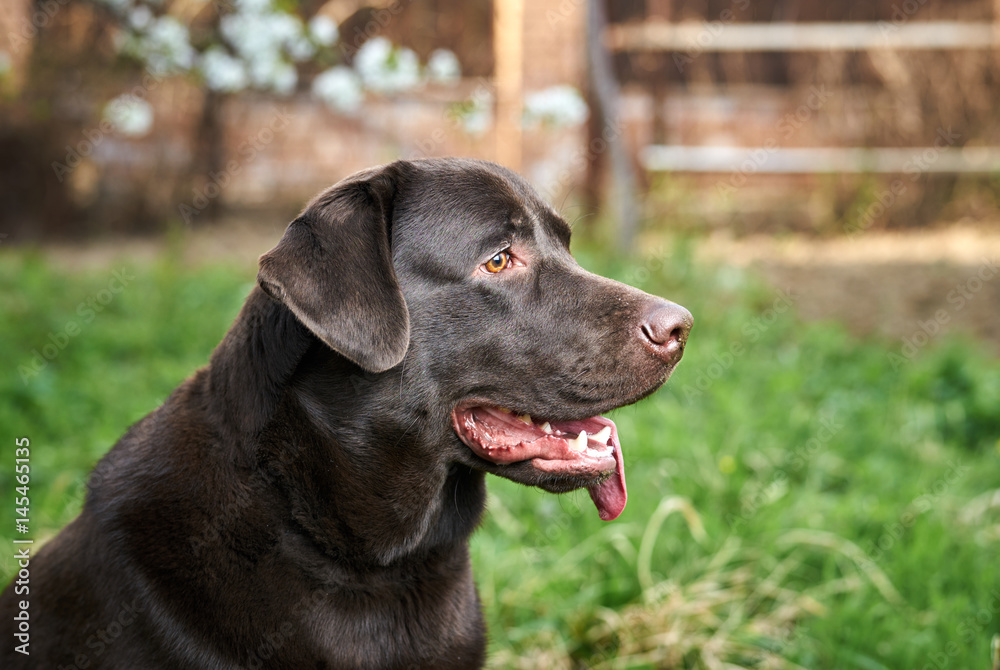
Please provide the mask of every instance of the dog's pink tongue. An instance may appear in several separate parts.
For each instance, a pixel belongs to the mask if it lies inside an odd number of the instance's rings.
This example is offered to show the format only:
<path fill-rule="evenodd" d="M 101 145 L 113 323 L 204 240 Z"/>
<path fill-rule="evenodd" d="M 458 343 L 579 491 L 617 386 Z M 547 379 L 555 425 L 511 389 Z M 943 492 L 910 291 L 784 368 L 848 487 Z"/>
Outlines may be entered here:
<path fill-rule="evenodd" d="M 627 494 L 622 452 L 616 436 L 614 440 L 614 457 L 616 461 L 616 471 L 607 479 L 601 483 L 588 488 L 589 493 L 599 512 L 600 518 L 605 521 L 610 521 L 618 518 L 626 506 Z"/>

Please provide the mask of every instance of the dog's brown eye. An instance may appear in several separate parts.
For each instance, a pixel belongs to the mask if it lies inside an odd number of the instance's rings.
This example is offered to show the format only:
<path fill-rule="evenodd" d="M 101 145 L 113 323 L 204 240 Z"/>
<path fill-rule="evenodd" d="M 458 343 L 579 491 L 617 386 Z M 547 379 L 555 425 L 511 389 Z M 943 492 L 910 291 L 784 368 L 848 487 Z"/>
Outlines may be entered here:
<path fill-rule="evenodd" d="M 506 250 L 497 254 L 485 263 L 483 266 L 486 271 L 490 273 L 498 273 L 507 267 L 510 262 L 510 254 Z"/>

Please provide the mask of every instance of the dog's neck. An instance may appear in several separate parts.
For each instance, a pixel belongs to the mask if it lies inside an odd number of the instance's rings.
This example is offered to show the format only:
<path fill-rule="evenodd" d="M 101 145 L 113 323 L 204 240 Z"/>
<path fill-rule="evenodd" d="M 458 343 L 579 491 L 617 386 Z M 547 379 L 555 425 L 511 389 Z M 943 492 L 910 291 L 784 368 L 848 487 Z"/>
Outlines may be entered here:
<path fill-rule="evenodd" d="M 485 504 L 484 474 L 448 461 L 441 443 L 450 439 L 450 427 L 426 425 L 427 408 L 414 405 L 412 398 L 398 393 L 398 374 L 368 375 L 321 343 L 281 304 L 255 288 L 232 329 L 213 354 L 209 374 L 215 408 L 242 454 L 262 465 L 286 500 L 290 520 L 327 554 L 341 561 L 389 565 L 407 556 L 464 550 L 466 541 L 478 523 Z M 372 449 L 376 443 L 390 448 Z"/>

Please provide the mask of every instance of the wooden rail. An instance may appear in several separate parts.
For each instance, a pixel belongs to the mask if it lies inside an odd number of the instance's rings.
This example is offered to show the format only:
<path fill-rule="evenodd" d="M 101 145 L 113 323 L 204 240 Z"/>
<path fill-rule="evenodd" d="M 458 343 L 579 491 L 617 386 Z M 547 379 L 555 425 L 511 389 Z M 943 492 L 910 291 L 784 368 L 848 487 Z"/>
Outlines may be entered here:
<path fill-rule="evenodd" d="M 917 174 L 930 173 L 958 173 L 987 174 L 1000 172 L 1000 147 L 963 147 L 857 148 L 825 147 L 781 148 L 714 146 L 652 145 L 641 149 L 640 160 L 646 169 L 655 172 L 671 171 L 712 173 L 780 174 L 859 173 Z"/>
<path fill-rule="evenodd" d="M 605 45 L 612 51 L 770 52 L 891 49 L 906 50 L 988 49 L 998 45 L 997 32 L 992 24 L 944 21 L 922 22 L 898 22 L 886 21 L 870 23 L 843 22 L 805 23 L 782 22 L 774 23 L 727 23 L 722 21 L 670 23 L 663 21 L 650 21 L 642 23 L 611 25 L 605 34 Z"/>
<path fill-rule="evenodd" d="M 853 22 L 775 23 L 735 23 L 724 18 L 718 21 L 672 23 L 662 20 L 610 26 L 604 34 L 605 46 L 612 51 L 644 51 L 695 54 L 706 52 L 806 52 L 904 50 L 974 50 L 1000 48 L 1000 22 L 914 21 L 907 19 L 862 23 Z M 738 172 L 772 174 L 855 173 L 1000 173 L 1000 146 L 966 147 L 861 148 L 857 147 L 768 148 L 712 146 L 652 145 L 641 150 L 640 159 L 646 169 L 652 171 L 709 172 Z M 997 15 L 1000 20 L 1000 0 L 995 0 Z"/>

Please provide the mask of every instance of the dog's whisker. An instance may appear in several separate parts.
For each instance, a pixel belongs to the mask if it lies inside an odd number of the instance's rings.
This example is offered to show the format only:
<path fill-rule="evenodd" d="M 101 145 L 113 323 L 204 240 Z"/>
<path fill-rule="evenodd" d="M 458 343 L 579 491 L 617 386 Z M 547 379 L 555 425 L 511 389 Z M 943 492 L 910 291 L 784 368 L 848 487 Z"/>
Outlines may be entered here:
<path fill-rule="evenodd" d="M 456 478 L 453 493 L 453 501 L 455 510 L 458 515 L 460 520 L 464 522 L 465 517 L 458 502 L 459 479 Z"/>
<path fill-rule="evenodd" d="M 394 448 L 399 446 L 405 437 L 409 430 L 413 428 L 420 419 L 421 417 L 418 415 L 409 425 L 403 432 L 393 446 Z"/>
<path fill-rule="evenodd" d="M 402 402 L 403 396 L 404 376 L 406 359 L 404 357 L 401 363 L 399 395 L 399 398 Z"/>

